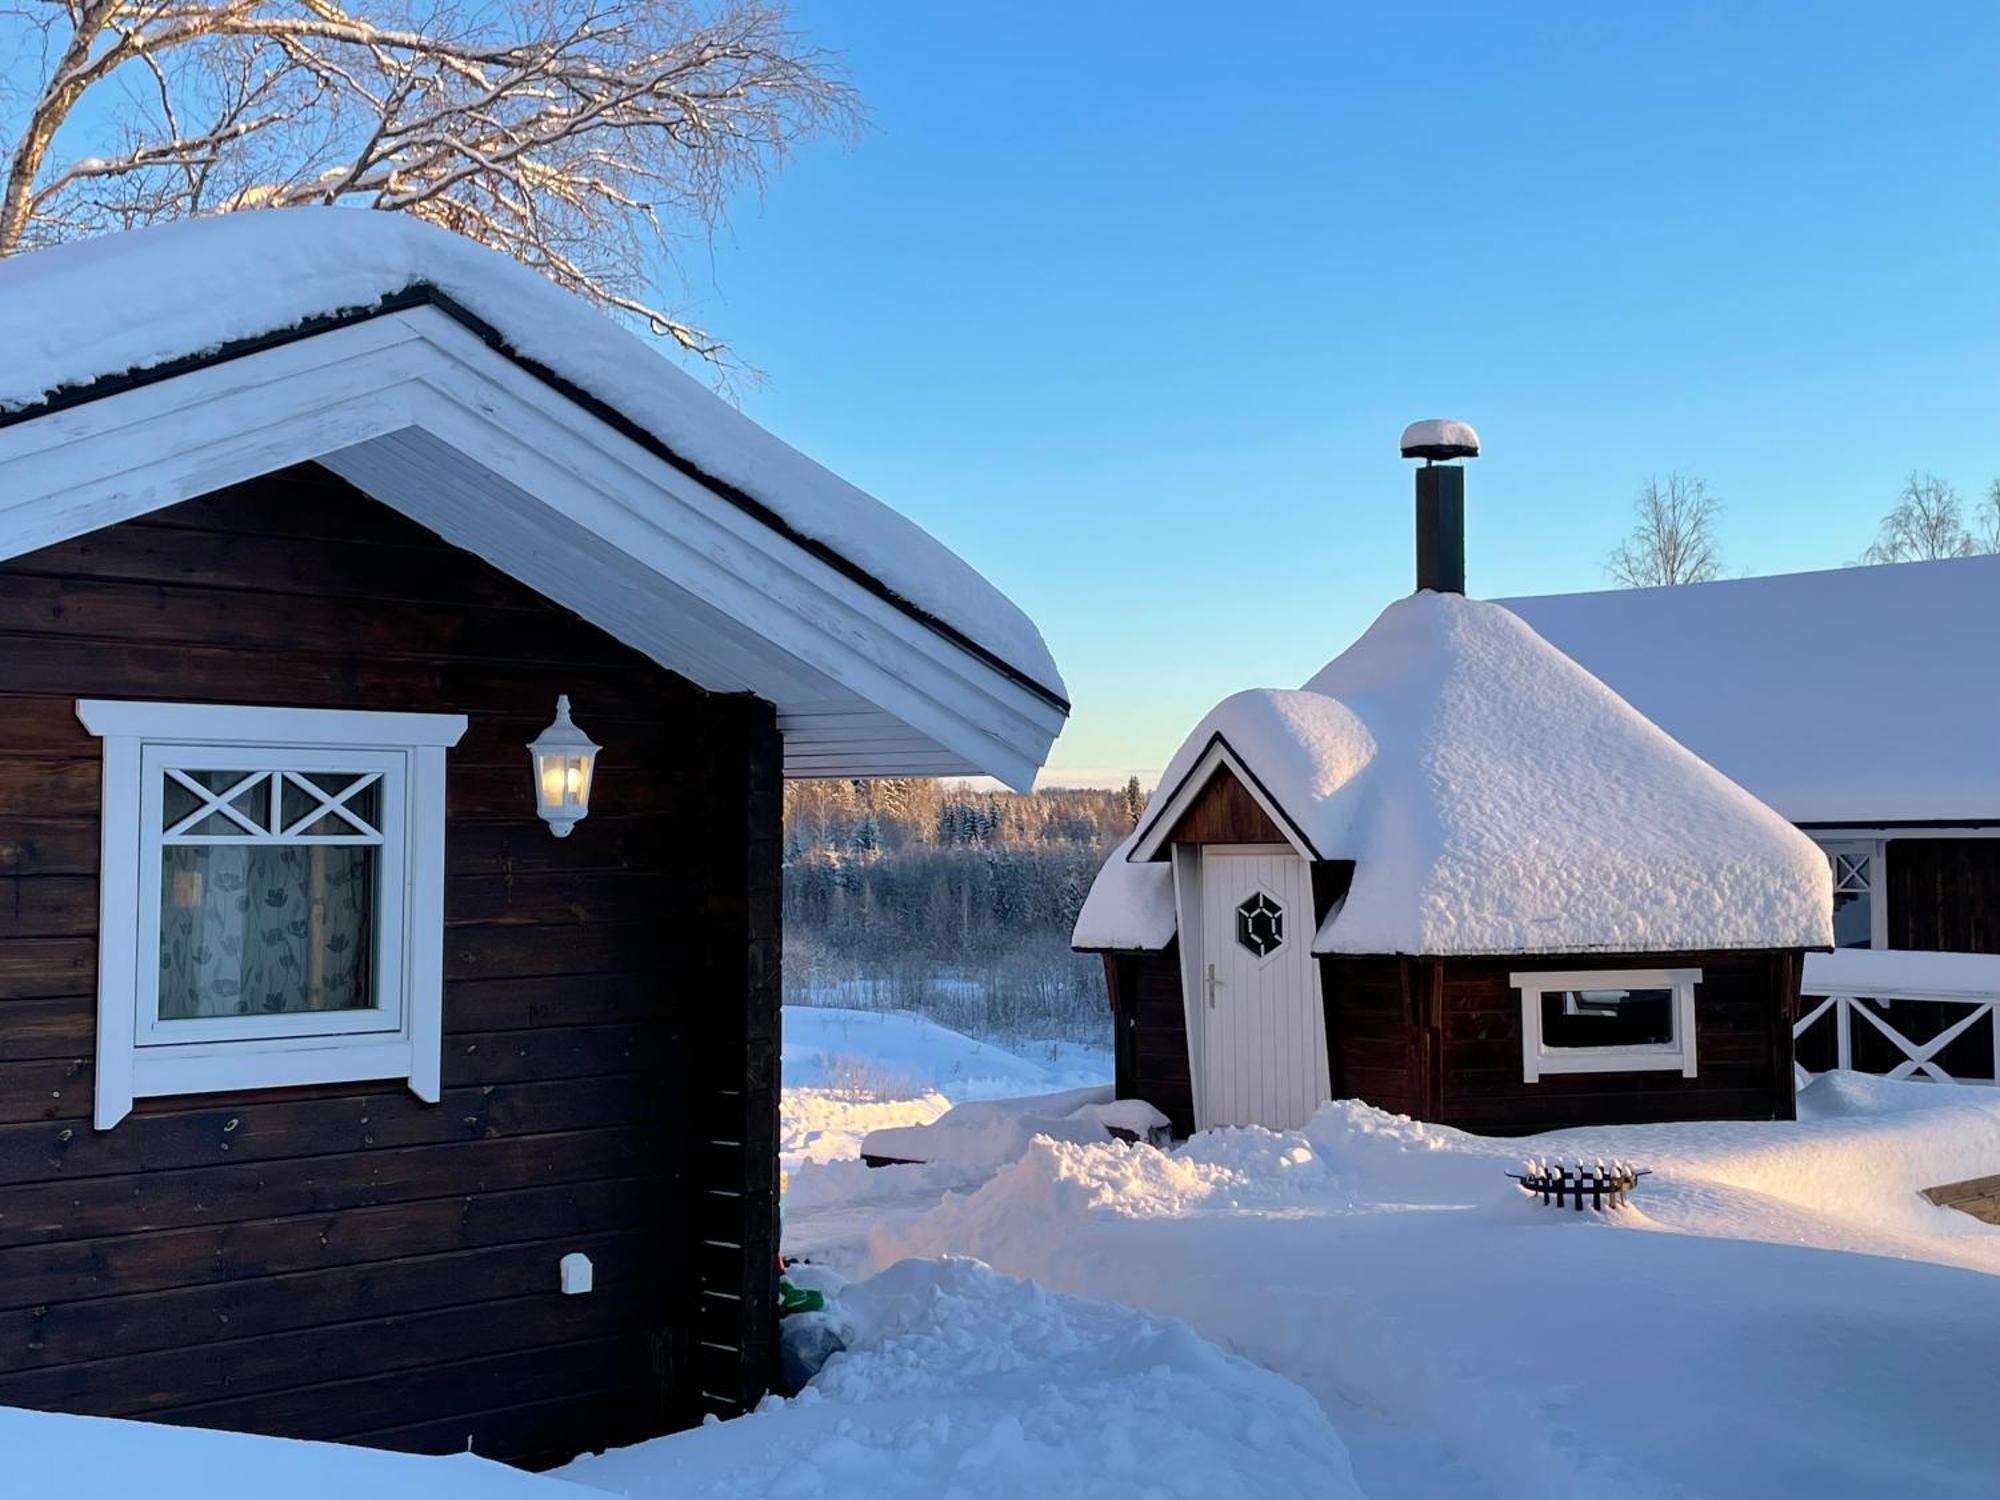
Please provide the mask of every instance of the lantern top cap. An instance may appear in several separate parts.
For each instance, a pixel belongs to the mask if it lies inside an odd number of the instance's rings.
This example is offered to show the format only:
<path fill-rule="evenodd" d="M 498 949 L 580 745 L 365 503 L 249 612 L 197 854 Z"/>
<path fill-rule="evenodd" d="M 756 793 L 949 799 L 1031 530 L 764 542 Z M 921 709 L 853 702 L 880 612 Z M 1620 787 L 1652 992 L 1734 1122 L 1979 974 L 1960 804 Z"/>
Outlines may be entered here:
<path fill-rule="evenodd" d="M 569 749 L 586 750 L 593 753 L 600 749 L 571 719 L 570 701 L 567 694 L 559 695 L 555 718 L 530 746 L 532 750 L 545 751 Z"/>

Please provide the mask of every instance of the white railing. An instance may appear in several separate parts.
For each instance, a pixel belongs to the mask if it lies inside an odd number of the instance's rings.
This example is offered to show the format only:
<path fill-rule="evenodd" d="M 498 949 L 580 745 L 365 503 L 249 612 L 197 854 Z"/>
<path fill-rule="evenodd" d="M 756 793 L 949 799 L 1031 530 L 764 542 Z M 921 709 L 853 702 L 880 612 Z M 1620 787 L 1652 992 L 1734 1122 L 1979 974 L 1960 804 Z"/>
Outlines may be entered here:
<path fill-rule="evenodd" d="M 2000 1017 L 1994 1017 L 2000 1002 L 2000 955 L 1844 949 L 1806 955 L 1801 991 L 1801 1015 L 1793 1030 L 1797 1039 L 1831 1013 L 1835 1030 L 1837 1067 L 1852 1068 L 1854 1021 L 1858 1015 L 1904 1055 L 1886 1075 L 1893 1078 L 1923 1077 L 1942 1082 L 1993 1084 L 2000 1079 Z M 1904 999 L 1962 1006 L 1965 1012 L 1926 1040 L 1915 1042 L 1897 1029 L 1875 1006 Z M 1953 1077 L 1935 1059 L 1981 1019 L 1994 1016 L 1991 1071 L 1982 1077 Z"/>

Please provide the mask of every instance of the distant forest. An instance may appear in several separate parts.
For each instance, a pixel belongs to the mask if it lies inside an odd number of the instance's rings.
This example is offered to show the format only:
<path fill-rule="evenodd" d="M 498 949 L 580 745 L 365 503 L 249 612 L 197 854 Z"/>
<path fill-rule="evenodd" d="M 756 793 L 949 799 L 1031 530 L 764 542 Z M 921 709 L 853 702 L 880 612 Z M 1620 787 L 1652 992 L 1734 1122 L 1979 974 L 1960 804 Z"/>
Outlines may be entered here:
<path fill-rule="evenodd" d="M 1135 779 L 1122 790 L 1054 789 L 1027 794 L 977 791 L 925 779 L 791 781 L 785 791 L 785 981 L 787 1003 L 910 1009 L 969 1034 L 1005 1041 L 1058 1040 L 1108 1044 L 1109 1026 L 1099 960 L 1069 953 L 1069 933 L 1098 867 L 1134 824 L 1145 800 Z"/>

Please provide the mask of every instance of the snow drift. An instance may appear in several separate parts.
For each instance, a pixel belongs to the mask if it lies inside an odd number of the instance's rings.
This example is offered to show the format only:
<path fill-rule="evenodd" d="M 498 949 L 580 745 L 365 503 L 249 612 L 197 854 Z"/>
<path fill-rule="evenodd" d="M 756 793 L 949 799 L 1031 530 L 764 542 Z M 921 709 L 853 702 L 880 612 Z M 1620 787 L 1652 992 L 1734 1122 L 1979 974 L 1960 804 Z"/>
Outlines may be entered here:
<path fill-rule="evenodd" d="M 1059 1295 L 968 1261 L 907 1262 L 838 1293 L 849 1342 L 798 1399 L 768 1402 L 751 1416 L 573 1463 L 559 1477 L 638 1500 L 698 1495 L 714 1500 L 754 1497 L 866 1497 L 871 1500 L 1018 1500 L 1022 1497 L 1200 1496 L 1209 1500 L 1359 1500 L 1344 1447 L 1317 1406 L 1297 1386 L 1213 1346 L 1182 1324 L 1123 1307 Z"/>
<path fill-rule="evenodd" d="M 1473 1479 L 1462 1492 L 1522 1500 L 1808 1495 L 1869 1500 L 1889 1492 L 1979 1498 L 1990 1493 L 1990 1409 L 2000 1398 L 2000 1231 L 1923 1201 L 1918 1187 L 2000 1169 L 2000 1101 L 1983 1092 L 1833 1074 L 1811 1084 L 1805 1121 L 1592 1128 L 1521 1140 L 1486 1139 L 1347 1102 L 1328 1105 L 1303 1131 L 1214 1130 L 1175 1150 L 1041 1141 L 975 1191 L 945 1197 L 926 1215 L 878 1231 L 870 1251 L 878 1264 L 909 1254 L 970 1254 L 1077 1295 L 1108 1297 L 1174 1317 L 1313 1391 L 1351 1440 L 1375 1421 L 1434 1436 Z M 1624 1213 L 1580 1214 L 1530 1204 L 1502 1174 L 1525 1153 L 1633 1159 L 1654 1169 Z M 1370 1492 L 1404 1492 L 1372 1475 L 1358 1440 L 1355 1472 Z"/>

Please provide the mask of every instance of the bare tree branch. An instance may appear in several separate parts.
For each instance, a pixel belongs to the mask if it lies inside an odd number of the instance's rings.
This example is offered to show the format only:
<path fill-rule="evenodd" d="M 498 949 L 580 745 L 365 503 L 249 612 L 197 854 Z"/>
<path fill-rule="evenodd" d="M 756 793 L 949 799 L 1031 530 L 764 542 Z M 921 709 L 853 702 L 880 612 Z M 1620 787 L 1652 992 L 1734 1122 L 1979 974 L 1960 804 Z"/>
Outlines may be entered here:
<path fill-rule="evenodd" d="M 1720 576 L 1724 566 L 1715 528 L 1723 509 L 1722 501 L 1709 493 L 1703 479 L 1675 471 L 1662 480 L 1649 476 L 1635 500 L 1636 523 L 1631 535 L 1612 552 L 1604 565 L 1612 578 L 1626 587 L 1646 587 L 1704 582 Z"/>
<path fill-rule="evenodd" d="M 754 0 L 494 0 L 478 9 L 395 10 L 408 0 L 373 0 L 367 16 L 327 0 L 73 0 L 35 15 L 51 41 L 0 178 L 0 256 L 68 238 L 198 213 L 338 202 L 412 214 L 505 252 L 580 295 L 637 321 L 703 359 L 726 360 L 724 344 L 679 315 L 654 292 L 655 273 L 691 240 L 713 234 L 740 188 L 758 188 L 800 140 L 855 128 L 858 101 L 835 62 L 791 32 L 780 3 Z M 117 145 L 63 155 L 56 146 L 84 96 L 130 68 L 144 71 L 146 94 L 111 95 Z"/>

